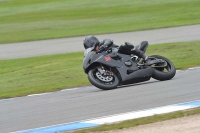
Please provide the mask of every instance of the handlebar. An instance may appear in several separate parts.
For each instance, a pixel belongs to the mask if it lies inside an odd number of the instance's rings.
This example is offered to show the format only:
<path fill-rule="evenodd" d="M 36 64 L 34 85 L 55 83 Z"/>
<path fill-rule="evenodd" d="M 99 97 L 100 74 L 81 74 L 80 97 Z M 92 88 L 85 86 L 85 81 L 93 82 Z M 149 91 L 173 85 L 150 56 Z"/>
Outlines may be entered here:
<path fill-rule="evenodd" d="M 110 39 L 106 39 L 104 40 L 100 43 L 99 52 L 106 50 L 113 44 L 113 41 Z"/>

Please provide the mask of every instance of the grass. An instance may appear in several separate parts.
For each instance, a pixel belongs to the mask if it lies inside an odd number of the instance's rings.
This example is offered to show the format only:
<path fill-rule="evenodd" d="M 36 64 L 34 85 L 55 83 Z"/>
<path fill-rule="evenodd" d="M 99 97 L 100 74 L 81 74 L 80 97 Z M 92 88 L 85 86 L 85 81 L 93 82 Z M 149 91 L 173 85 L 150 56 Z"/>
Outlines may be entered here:
<path fill-rule="evenodd" d="M 200 24 L 200 4 L 199 0 L 126 0 L 122 2 L 119 0 L 71 0 L 6 0 L 0 2 L 0 43 L 18 42 L 56 38 L 85 35 L 90 34 L 96 34 L 120 32 L 141 30 L 187 25 L 196 24 Z"/>
<path fill-rule="evenodd" d="M 88 85 L 90 84 L 87 78 L 87 75 L 83 72 L 82 63 L 83 55 L 83 51 L 78 53 L 71 53 L 55 55 L 36 57 L 20 59 L 4 60 L 0 60 L 0 99 L 26 95 L 30 94 L 46 92 L 59 90 L 72 87 Z M 158 45 L 150 45 L 147 51 L 147 55 L 161 55 L 166 57 L 170 59 L 175 65 L 177 69 L 184 69 L 196 66 L 200 66 L 200 41 L 194 41 L 196 42 L 173 43 Z"/>
<path fill-rule="evenodd" d="M 200 108 L 197 108 L 189 110 L 175 112 L 166 114 L 156 115 L 148 117 L 140 118 L 126 121 L 119 123 L 114 124 L 104 125 L 97 127 L 89 129 L 79 130 L 80 131 L 75 131 L 72 133 L 87 133 L 98 132 L 98 133 L 103 131 L 118 130 L 133 127 L 141 125 L 148 124 L 152 123 L 159 122 L 167 120 L 171 120 L 172 119 L 184 117 L 193 115 L 200 114 Z"/>

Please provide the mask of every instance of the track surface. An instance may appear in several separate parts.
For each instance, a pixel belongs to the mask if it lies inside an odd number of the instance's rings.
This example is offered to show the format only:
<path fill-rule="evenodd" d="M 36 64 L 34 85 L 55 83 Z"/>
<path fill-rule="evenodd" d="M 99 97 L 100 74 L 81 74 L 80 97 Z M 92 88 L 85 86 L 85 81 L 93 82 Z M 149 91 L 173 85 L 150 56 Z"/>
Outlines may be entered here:
<path fill-rule="evenodd" d="M 30 57 L 34 56 L 47 55 L 63 53 L 81 51 L 83 51 L 83 46 L 82 44 L 85 37 L 86 36 L 82 37 L 77 37 L 61 39 L 46 40 L 42 41 L 26 42 L 22 43 L 6 44 L 1 44 L 0 47 L 0 59 L 8 59 L 19 58 Z M 120 33 L 101 35 L 97 35 L 97 37 L 101 40 L 106 38 L 110 38 L 114 40 L 115 44 L 119 45 L 125 42 L 126 41 L 130 42 L 134 44 L 138 44 L 142 41 L 147 40 L 151 44 L 155 44 L 173 42 L 181 42 L 195 40 L 200 40 L 200 25 L 193 25 L 191 26 L 185 26 L 172 28 L 160 29 L 143 31 Z"/>
<path fill-rule="evenodd" d="M 102 91 L 94 87 L 88 87 L 76 89 L 67 90 L 41 95 L 30 96 L 18 98 L 9 99 L 0 101 L 0 131 L 3 133 L 47 126 L 77 121 L 99 117 L 121 113 L 140 110 L 172 104 L 191 101 L 200 99 L 200 76 L 197 74 L 200 73 L 200 68 L 196 69 L 183 71 L 178 71 L 176 77 L 172 80 L 160 82 L 152 79 L 148 82 L 137 84 L 130 86 L 108 91 Z"/>
<path fill-rule="evenodd" d="M 200 99 L 200 77 L 198 74 L 200 69 L 194 69 L 196 70 L 179 71 L 173 80 L 161 82 L 155 80 L 109 91 L 102 91 L 94 87 L 86 87 L 77 89 L 67 90 L 41 95 L 30 96 L 10 99 L 0 100 L 0 132 L 4 133 L 35 128 L 60 124 L 88 119 L 110 115 L 145 109 L 150 108 L 172 104 L 191 101 Z M 76 37 L 72 38 L 60 39 L 20 43 L 12 44 L 0 45 L 0 59 L 5 59 L 29 57 L 34 56 L 54 54 L 78 51 L 83 51 L 82 41 L 85 37 Z M 148 40 L 150 44 L 156 44 L 170 42 L 175 42 L 196 40 L 200 40 L 200 25 L 195 25 L 191 26 L 172 28 L 143 31 L 102 35 L 98 35 L 99 39 L 112 38 L 116 44 L 120 44 L 126 41 L 133 42 L 136 44 L 144 40 Z"/>

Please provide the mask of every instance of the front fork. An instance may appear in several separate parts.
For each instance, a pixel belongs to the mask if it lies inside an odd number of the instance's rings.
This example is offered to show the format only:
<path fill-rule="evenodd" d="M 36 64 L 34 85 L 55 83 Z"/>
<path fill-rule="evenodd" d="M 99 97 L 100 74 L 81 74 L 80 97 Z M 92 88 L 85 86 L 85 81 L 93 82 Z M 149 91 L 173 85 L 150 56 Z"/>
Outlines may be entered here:
<path fill-rule="evenodd" d="M 98 67 L 97 68 L 98 70 L 102 75 L 107 76 L 113 76 L 113 72 L 112 72 L 110 67 L 110 70 L 106 70 L 104 66 L 102 64 Z"/>

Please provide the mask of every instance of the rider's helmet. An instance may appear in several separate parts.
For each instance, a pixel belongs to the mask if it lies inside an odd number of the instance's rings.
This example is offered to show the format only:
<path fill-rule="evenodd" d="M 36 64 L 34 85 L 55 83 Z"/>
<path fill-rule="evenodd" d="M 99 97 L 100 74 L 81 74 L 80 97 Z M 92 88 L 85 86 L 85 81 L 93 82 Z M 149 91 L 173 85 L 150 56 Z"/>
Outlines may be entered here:
<path fill-rule="evenodd" d="M 85 48 L 86 49 L 92 47 L 96 44 L 97 44 L 101 43 L 99 41 L 95 36 L 91 35 L 89 36 L 87 36 L 83 42 L 83 44 Z"/>

